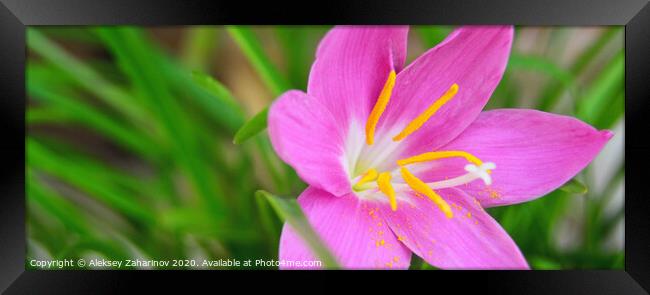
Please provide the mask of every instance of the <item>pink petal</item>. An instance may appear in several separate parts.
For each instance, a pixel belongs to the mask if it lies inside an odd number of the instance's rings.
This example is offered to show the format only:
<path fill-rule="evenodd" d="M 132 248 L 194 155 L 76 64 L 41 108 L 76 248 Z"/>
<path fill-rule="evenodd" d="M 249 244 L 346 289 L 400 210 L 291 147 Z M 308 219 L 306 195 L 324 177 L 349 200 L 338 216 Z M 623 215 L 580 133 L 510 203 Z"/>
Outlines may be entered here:
<path fill-rule="evenodd" d="M 487 186 L 479 179 L 459 188 L 478 199 L 484 207 L 521 203 L 540 197 L 556 189 L 573 177 L 592 161 L 612 135 L 611 131 L 599 131 L 587 124 L 574 118 L 534 110 L 516 109 L 500 109 L 484 112 L 460 136 L 439 150 L 463 150 L 473 154 L 485 162 L 494 162 L 497 168 L 491 172 L 492 186 Z M 427 177 L 429 181 L 462 174 L 465 161 L 441 161 L 443 168 L 431 171 Z"/>
<path fill-rule="evenodd" d="M 437 100 L 455 83 L 460 87 L 457 94 L 437 111 L 423 126 L 402 141 L 407 147 L 407 155 L 416 154 L 442 146 L 454 138 L 476 118 L 485 105 L 501 79 L 508 60 L 513 36 L 512 26 L 490 27 L 477 27 L 471 26 L 460 28 L 453 32 L 442 42 L 422 55 L 401 72 L 397 76 L 393 95 L 381 120 L 378 129 L 393 130 L 398 127 L 398 132 Z"/>
<path fill-rule="evenodd" d="M 338 196 L 350 192 L 350 182 L 342 164 L 343 162 L 344 145 L 343 129 L 328 110 L 317 100 L 302 92 L 293 90 L 285 93 L 274 102 L 269 110 L 268 121 L 268 131 L 273 147 L 280 158 L 294 168 L 302 179 L 310 185 L 323 189 Z"/>
<path fill-rule="evenodd" d="M 432 265 L 444 269 L 528 269 L 527 262 L 514 242 L 498 223 L 487 214 L 476 200 L 459 189 L 451 188 L 436 191 L 451 205 L 454 214 L 453 218 L 447 218 L 437 206 L 427 198 L 409 193 L 410 204 L 403 201 L 399 203 L 397 211 L 393 211 L 386 205 L 382 206 L 382 210 L 390 227 L 403 243 L 416 254 Z"/>
<path fill-rule="evenodd" d="M 370 201 L 361 201 L 352 194 L 337 198 L 324 191 L 309 186 L 299 197 L 298 201 L 311 224 L 331 251 L 341 266 L 346 268 L 359 269 L 391 268 L 398 269 L 407 269 L 410 264 L 411 252 L 400 243 L 385 223 L 381 214 Z M 279 259 L 286 261 L 312 261 L 316 260 L 308 247 L 289 225 L 285 224 L 280 241 L 279 254 Z M 302 268 L 300 267 L 282 267 L 286 268 Z"/>
<path fill-rule="evenodd" d="M 312 66 L 309 78 L 308 89 L 308 94 L 316 98 L 329 110 L 334 114 L 342 125 L 347 126 L 350 119 L 355 118 L 364 124 L 382 89 L 392 68 L 398 71 L 403 67 L 406 54 L 408 27 L 396 26 L 373 27 L 369 26 L 357 27 L 339 26 L 331 30 L 321 41 L 316 54 L 316 59 Z"/>

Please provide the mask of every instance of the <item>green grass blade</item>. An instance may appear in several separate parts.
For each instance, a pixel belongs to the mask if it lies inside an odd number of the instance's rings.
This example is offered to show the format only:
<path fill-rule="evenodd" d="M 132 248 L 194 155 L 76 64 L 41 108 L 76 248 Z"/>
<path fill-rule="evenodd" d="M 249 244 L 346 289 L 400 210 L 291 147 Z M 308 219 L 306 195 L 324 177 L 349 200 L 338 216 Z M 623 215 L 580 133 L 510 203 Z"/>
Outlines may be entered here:
<path fill-rule="evenodd" d="M 220 105 L 229 105 L 233 111 L 229 112 L 239 118 L 243 119 L 243 113 L 237 104 L 237 101 L 226 87 L 218 81 L 207 75 L 197 72 L 193 72 L 193 81 L 212 95 L 216 99 L 221 101 Z M 282 163 L 279 162 L 271 147 L 268 144 L 268 139 L 259 138 L 256 142 L 257 150 L 260 154 L 269 174 L 273 180 L 276 188 L 280 191 L 288 192 L 287 176 L 278 171 L 281 167 Z M 262 131 L 266 124 L 267 109 L 257 115 L 261 117 L 256 117 L 249 121 L 235 134 L 233 142 L 236 144 L 240 144 Z"/>
<path fill-rule="evenodd" d="M 615 124 L 624 117 L 625 105 L 625 95 L 623 91 L 611 100 L 607 108 L 603 108 L 597 116 L 594 123 L 594 127 L 601 129 L 608 129 L 614 127 Z"/>
<path fill-rule="evenodd" d="M 181 167 L 187 174 L 198 194 L 208 210 L 212 211 L 211 216 L 218 219 L 225 216 L 226 206 L 226 196 L 221 187 L 215 184 L 214 180 L 218 179 L 205 161 L 203 161 L 197 139 L 194 135 L 195 131 L 189 124 L 189 119 L 179 104 L 170 93 L 169 85 L 159 71 L 159 66 L 162 62 L 157 56 L 157 49 L 152 47 L 142 31 L 134 28 L 120 27 L 112 28 L 104 27 L 96 30 L 116 57 L 123 71 L 128 75 L 135 86 L 164 128 L 165 134 L 172 145 L 174 153 L 174 158 L 178 160 Z"/>
<path fill-rule="evenodd" d="M 277 96 L 291 88 L 290 84 L 286 80 L 272 63 L 264 52 L 261 44 L 250 28 L 239 26 L 228 26 L 227 30 L 230 35 L 243 52 L 262 79 L 273 95 Z"/>
<path fill-rule="evenodd" d="M 606 46 L 616 35 L 622 31 L 620 27 L 613 27 L 605 30 L 597 40 L 574 61 L 569 70 L 573 75 L 577 77 L 582 75 L 591 61 L 601 53 Z M 565 89 L 561 87 L 557 81 L 550 81 L 544 90 L 537 108 L 546 111 L 550 111 L 555 105 Z"/>
<path fill-rule="evenodd" d="M 618 95 L 624 89 L 624 52 L 621 50 L 606 66 L 599 74 L 591 84 L 591 86 L 585 90 L 584 94 L 577 104 L 577 117 L 588 123 L 593 124 L 597 121 L 599 114 L 606 111 L 610 107 L 612 102 L 617 99 Z"/>
<path fill-rule="evenodd" d="M 233 140 L 234 144 L 240 144 L 244 142 L 252 137 L 256 135 L 265 129 L 267 125 L 268 113 L 268 106 L 258 113 L 243 125 L 236 133 Z"/>
<path fill-rule="evenodd" d="M 279 241 L 280 232 L 277 230 L 276 223 L 272 217 L 270 211 L 271 210 L 270 205 L 266 199 L 267 194 L 255 192 L 255 201 L 261 224 L 265 233 L 267 234 L 268 238 L 273 244 L 277 244 Z"/>
<path fill-rule="evenodd" d="M 117 110 L 123 113 L 132 120 L 145 124 L 148 120 L 149 116 L 144 109 L 139 107 L 132 99 L 128 93 L 111 83 L 96 72 L 84 62 L 67 53 L 67 52 L 43 35 L 36 29 L 28 29 L 27 40 L 28 47 L 61 70 L 67 73 L 71 78 L 76 80 L 85 90 L 95 95 L 103 101 Z"/>
<path fill-rule="evenodd" d="M 231 26 L 226 29 L 239 46 L 248 59 L 259 74 L 266 85 L 271 91 L 273 95 L 278 96 L 282 93 L 290 89 L 291 85 L 286 81 L 264 53 L 261 45 L 250 28 L 237 26 Z M 241 127 L 237 132 L 234 139 L 234 143 L 241 143 L 246 140 L 265 129 L 267 123 L 266 121 L 268 109 L 266 108 L 254 116 Z"/>
<path fill-rule="evenodd" d="M 35 202 L 47 210 L 51 214 L 57 218 L 70 230 L 82 235 L 91 235 L 92 231 L 87 216 L 73 204 L 44 186 L 34 178 L 32 171 L 28 169 L 27 190 L 27 199 Z"/>
<path fill-rule="evenodd" d="M 300 207 L 295 199 L 288 199 L 280 198 L 264 191 L 257 191 L 256 193 L 261 197 L 265 197 L 279 216 L 291 225 L 298 235 L 306 241 L 309 246 L 320 259 L 326 268 L 339 268 L 334 257 L 328 250 L 320 238 L 313 229 L 306 218 Z"/>
<path fill-rule="evenodd" d="M 143 222 L 150 224 L 154 222 L 154 216 L 150 209 L 144 205 L 131 198 L 127 198 L 128 192 L 118 190 L 109 183 L 102 181 L 100 177 L 95 173 L 90 173 L 85 169 L 80 168 L 74 161 L 68 161 L 64 158 L 54 153 L 34 140 L 28 139 L 26 143 L 27 153 L 27 160 L 28 166 L 34 169 L 45 172 L 79 189 L 89 195 L 96 198 L 116 210 Z"/>
<path fill-rule="evenodd" d="M 543 73 L 552 79 L 559 82 L 562 87 L 561 88 L 565 90 L 569 90 L 575 96 L 577 92 L 575 88 L 575 76 L 570 72 L 560 67 L 552 61 L 544 57 L 528 55 L 511 54 L 508 66 L 514 69 L 521 69 Z"/>
<path fill-rule="evenodd" d="M 292 88 L 306 90 L 309 69 L 311 65 L 312 57 L 310 49 L 307 43 L 308 42 L 307 33 L 304 28 L 298 28 L 291 26 L 283 26 L 276 29 L 276 34 L 284 53 L 284 57 L 286 61 L 287 75 L 292 85 Z"/>
<path fill-rule="evenodd" d="M 214 99 L 220 103 L 211 107 L 215 108 L 219 108 L 222 106 L 226 106 L 229 112 L 233 114 L 237 119 L 238 121 L 242 121 L 244 117 L 243 111 L 241 107 L 237 101 L 226 87 L 218 81 L 208 75 L 195 71 L 192 74 L 192 80 L 200 87 L 206 91 L 211 94 Z"/>
<path fill-rule="evenodd" d="M 194 70 L 206 71 L 210 65 L 211 58 L 216 47 L 217 31 L 215 27 L 203 26 L 197 27 L 190 27 L 186 29 L 181 58 L 184 64 L 188 67 Z"/>
<path fill-rule="evenodd" d="M 32 107 L 27 110 L 26 119 L 27 125 L 42 124 L 52 123 L 59 124 L 65 124 L 74 120 L 66 112 L 56 108 L 46 107 Z"/>
<path fill-rule="evenodd" d="M 245 119 L 243 111 L 237 100 L 233 98 L 228 89 L 217 81 L 206 75 L 199 74 L 198 72 L 190 72 L 181 66 L 165 56 L 160 56 L 161 62 L 167 83 L 171 85 L 172 89 L 186 97 L 200 108 L 206 112 L 210 119 L 218 125 L 220 130 L 226 131 L 230 137 L 234 134 L 237 129 L 241 127 Z"/>
<path fill-rule="evenodd" d="M 158 159 L 159 155 L 157 152 L 159 147 L 148 135 L 135 131 L 134 129 L 119 123 L 119 121 L 77 100 L 64 95 L 58 94 L 51 90 L 45 89 L 46 81 L 36 81 L 32 78 L 28 78 L 28 93 L 36 99 L 46 103 L 50 107 L 56 110 L 59 114 L 84 126 L 92 129 L 112 140 L 119 145 L 144 157 L 153 160 Z M 28 113 L 28 119 L 31 110 Z"/>
<path fill-rule="evenodd" d="M 560 187 L 559 189 L 565 192 L 572 194 L 576 194 L 583 195 L 587 193 L 588 189 L 586 185 L 574 178 L 569 181 Z"/>
<path fill-rule="evenodd" d="M 606 29 L 594 43 L 578 57 L 571 67 L 570 71 L 577 75 L 582 73 L 586 69 L 590 62 L 592 62 L 598 54 L 600 54 L 607 44 L 615 38 L 618 34 L 622 33 L 623 29 L 621 26 L 614 26 Z"/>
<path fill-rule="evenodd" d="M 193 72 L 193 82 L 208 92 L 216 99 L 221 101 L 220 105 L 228 105 L 234 110 L 230 113 L 243 120 L 243 112 L 237 104 L 237 100 L 223 84 L 209 76 L 198 72 Z M 273 152 L 271 148 L 267 143 L 267 139 L 259 138 L 256 142 L 257 150 L 260 154 L 265 165 L 274 182 L 276 189 L 285 192 L 288 190 L 286 175 L 282 175 L 278 170 L 282 164 L 278 162 L 277 157 Z M 264 111 L 259 114 L 263 117 L 258 118 L 254 118 L 247 123 L 249 125 L 240 128 L 234 137 L 234 143 L 238 144 L 242 143 L 251 137 L 259 133 L 265 126 L 267 113 Z"/>

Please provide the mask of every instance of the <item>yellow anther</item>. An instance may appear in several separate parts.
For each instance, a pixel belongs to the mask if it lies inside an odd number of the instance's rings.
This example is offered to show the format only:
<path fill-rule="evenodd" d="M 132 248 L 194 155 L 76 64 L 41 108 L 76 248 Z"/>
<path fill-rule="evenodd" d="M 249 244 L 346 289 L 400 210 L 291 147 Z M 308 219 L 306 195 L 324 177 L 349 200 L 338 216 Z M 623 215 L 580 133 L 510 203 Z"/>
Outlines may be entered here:
<path fill-rule="evenodd" d="M 388 172 L 384 172 L 380 174 L 379 175 L 377 181 L 378 186 L 380 191 L 384 193 L 384 194 L 388 196 L 390 204 L 392 210 L 395 211 L 397 210 L 397 205 L 395 192 L 390 182 L 391 178 L 391 174 Z"/>
<path fill-rule="evenodd" d="M 360 186 L 366 183 L 373 181 L 378 178 L 378 173 L 376 169 L 372 168 L 370 169 L 369 169 L 353 187 L 355 190 L 360 188 Z"/>
<path fill-rule="evenodd" d="M 374 134 L 376 126 L 382 114 L 385 110 L 390 99 L 395 83 L 396 78 L 396 74 L 393 69 L 389 74 L 388 78 L 368 118 L 365 129 L 366 133 L 366 142 L 368 145 L 372 145 L 374 141 Z"/>
<path fill-rule="evenodd" d="M 467 152 L 463 151 L 436 151 L 434 152 L 428 152 L 404 159 L 398 160 L 397 163 L 399 166 L 403 166 L 415 163 L 431 161 L 440 159 L 458 157 L 464 158 L 477 166 L 481 166 L 483 163 L 480 159 L 473 155 Z"/>
<path fill-rule="evenodd" d="M 426 110 L 413 120 L 397 135 L 393 139 L 393 141 L 399 141 L 405 138 L 417 130 L 433 116 L 439 109 L 456 95 L 458 91 L 459 87 L 455 82 L 441 97 L 432 104 Z"/>
<path fill-rule="evenodd" d="M 447 202 L 424 182 L 412 174 L 405 168 L 403 166 L 400 170 L 403 178 L 410 187 L 414 190 L 423 194 L 433 201 L 448 218 L 452 218 L 453 216 L 452 210 Z"/>

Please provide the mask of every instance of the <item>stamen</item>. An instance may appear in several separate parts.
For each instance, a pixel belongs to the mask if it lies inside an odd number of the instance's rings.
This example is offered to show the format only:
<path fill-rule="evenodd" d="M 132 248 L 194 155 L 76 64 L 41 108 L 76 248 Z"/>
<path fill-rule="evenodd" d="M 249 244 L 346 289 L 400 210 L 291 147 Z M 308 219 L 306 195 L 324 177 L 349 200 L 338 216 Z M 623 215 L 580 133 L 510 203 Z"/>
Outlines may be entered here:
<path fill-rule="evenodd" d="M 359 190 L 361 186 L 362 185 L 368 182 L 373 181 L 378 177 L 378 173 L 376 169 L 372 168 L 367 171 L 353 187 L 354 190 Z"/>
<path fill-rule="evenodd" d="M 399 141 L 405 138 L 417 130 L 433 116 L 439 109 L 456 95 L 458 91 L 459 87 L 455 82 L 441 97 L 432 104 L 426 110 L 413 120 L 397 135 L 393 139 L 393 141 Z"/>
<path fill-rule="evenodd" d="M 400 169 L 402 176 L 408 185 L 410 187 L 417 192 L 421 193 L 425 195 L 435 203 L 446 216 L 448 218 L 452 218 L 453 214 L 450 207 L 446 201 L 425 183 L 409 172 L 406 168 L 403 167 Z"/>
<path fill-rule="evenodd" d="M 368 145 L 372 145 L 374 141 L 374 134 L 376 126 L 390 99 L 395 82 L 396 78 L 396 74 L 393 69 L 389 74 L 388 78 L 368 118 L 365 129 L 366 131 L 366 142 Z"/>
<path fill-rule="evenodd" d="M 388 172 L 384 172 L 380 174 L 379 175 L 377 181 L 378 186 L 380 191 L 387 195 L 389 199 L 390 205 L 392 210 L 395 211 L 397 210 L 397 205 L 395 192 L 390 182 L 391 176 L 392 175 Z"/>
<path fill-rule="evenodd" d="M 483 163 L 480 159 L 473 155 L 467 152 L 463 151 L 437 151 L 433 152 L 428 152 L 404 159 L 398 160 L 397 163 L 399 166 L 403 166 L 415 163 L 431 161 L 441 159 L 447 158 L 458 157 L 464 158 L 477 166 L 481 166 Z"/>

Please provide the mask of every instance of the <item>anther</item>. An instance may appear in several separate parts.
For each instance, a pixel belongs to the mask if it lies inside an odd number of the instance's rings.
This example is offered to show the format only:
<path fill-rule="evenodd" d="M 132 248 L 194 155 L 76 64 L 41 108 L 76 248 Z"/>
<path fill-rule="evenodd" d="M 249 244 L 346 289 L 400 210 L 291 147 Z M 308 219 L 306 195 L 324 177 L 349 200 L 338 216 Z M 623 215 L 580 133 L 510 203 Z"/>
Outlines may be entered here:
<path fill-rule="evenodd" d="M 459 87 L 455 82 L 443 95 L 432 104 L 422 113 L 417 117 L 410 122 L 400 133 L 393 138 L 393 141 L 399 141 L 405 138 L 409 135 L 416 131 L 434 115 L 439 109 L 456 95 L 458 91 Z"/>
<path fill-rule="evenodd" d="M 393 88 L 395 84 L 396 74 L 393 69 L 389 74 L 388 78 L 367 120 L 365 129 L 366 133 L 366 142 L 368 145 L 372 145 L 374 141 L 374 133 L 378 122 L 381 116 L 385 110 L 391 97 Z"/>
<path fill-rule="evenodd" d="M 446 216 L 448 218 L 452 218 L 453 214 L 449 205 L 446 201 L 425 183 L 421 180 L 409 172 L 406 168 L 403 167 L 400 169 L 402 176 L 408 185 L 410 187 L 417 192 L 422 193 L 435 203 Z"/>

